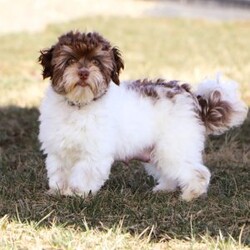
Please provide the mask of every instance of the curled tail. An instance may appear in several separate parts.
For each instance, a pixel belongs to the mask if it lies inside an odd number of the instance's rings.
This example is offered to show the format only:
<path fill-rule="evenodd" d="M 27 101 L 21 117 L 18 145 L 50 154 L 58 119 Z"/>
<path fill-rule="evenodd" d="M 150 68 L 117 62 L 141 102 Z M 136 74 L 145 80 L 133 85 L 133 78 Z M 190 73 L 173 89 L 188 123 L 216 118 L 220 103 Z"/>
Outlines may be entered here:
<path fill-rule="evenodd" d="M 198 85 L 198 89 L 196 93 L 199 104 L 199 111 L 201 118 L 205 125 L 208 134 L 218 135 L 223 133 L 232 127 L 238 126 L 242 124 L 245 119 L 247 115 L 248 109 L 246 105 L 240 98 L 238 91 L 238 83 L 231 81 L 222 81 L 218 75 L 216 79 L 207 79 L 202 82 Z"/>

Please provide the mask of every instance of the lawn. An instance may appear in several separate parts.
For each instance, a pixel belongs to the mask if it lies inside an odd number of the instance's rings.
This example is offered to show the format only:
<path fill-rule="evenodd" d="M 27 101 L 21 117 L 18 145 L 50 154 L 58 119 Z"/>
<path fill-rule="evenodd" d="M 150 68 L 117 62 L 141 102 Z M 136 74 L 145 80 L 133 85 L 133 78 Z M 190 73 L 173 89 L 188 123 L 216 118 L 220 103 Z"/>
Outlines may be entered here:
<path fill-rule="evenodd" d="M 40 50 L 53 44 L 59 35 L 69 30 L 98 31 L 120 48 L 125 59 L 125 69 L 121 76 L 121 80 L 150 77 L 162 77 L 187 81 L 194 85 L 205 77 L 213 75 L 217 72 L 223 72 L 226 76 L 239 82 L 243 98 L 250 106 L 250 22 L 212 22 L 176 19 L 126 18 L 95 18 L 78 20 L 60 25 L 52 25 L 42 32 L 30 34 L 22 33 L 0 36 L 0 193 L 0 249 L 250 249 L 250 181 L 249 177 L 250 159 L 250 114 L 242 127 L 234 129 L 222 136 L 208 138 L 204 158 L 206 164 L 212 172 L 211 184 L 206 198 L 201 198 L 189 203 L 179 200 L 179 192 L 152 194 L 153 178 L 146 175 L 139 162 L 134 161 L 128 166 L 118 162 L 113 165 L 111 177 L 96 196 L 83 199 L 79 197 L 63 197 L 59 195 L 52 197 L 46 194 L 47 187 L 46 172 L 44 165 L 44 157 L 39 150 L 38 133 L 38 107 L 48 82 L 42 82 L 41 69 L 37 62 Z"/>

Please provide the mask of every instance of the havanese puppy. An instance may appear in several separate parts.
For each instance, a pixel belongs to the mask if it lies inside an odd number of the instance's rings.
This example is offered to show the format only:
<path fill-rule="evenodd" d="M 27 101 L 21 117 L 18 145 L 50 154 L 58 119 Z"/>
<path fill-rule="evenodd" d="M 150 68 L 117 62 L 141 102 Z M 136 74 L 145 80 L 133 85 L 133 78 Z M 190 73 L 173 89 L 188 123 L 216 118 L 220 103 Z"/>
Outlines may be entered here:
<path fill-rule="evenodd" d="M 140 80 L 125 82 L 119 86 L 119 74 L 124 65 L 120 52 L 98 33 L 90 33 L 70 32 L 60 37 L 58 42 L 50 48 L 41 51 L 39 61 L 43 67 L 43 78 L 51 78 L 51 84 L 48 89 L 40 109 L 40 130 L 39 137 L 42 149 L 47 156 L 46 163 L 50 192 L 59 192 L 64 195 L 78 194 L 85 196 L 91 192 L 95 194 L 109 177 L 111 166 L 115 160 L 127 161 L 131 159 L 137 159 L 143 161 L 147 171 L 157 179 L 157 184 L 153 191 L 172 191 L 180 186 L 183 199 L 189 201 L 207 192 L 210 178 L 210 172 L 203 164 L 202 155 L 206 134 L 220 134 L 232 127 L 240 125 L 244 120 L 247 114 L 247 107 L 240 99 L 237 92 L 237 85 L 232 82 L 224 82 L 219 79 L 203 81 L 199 86 L 197 92 L 192 92 L 188 84 L 180 84 L 176 81 L 168 81 L 160 79 L 154 81 L 146 80 Z"/>

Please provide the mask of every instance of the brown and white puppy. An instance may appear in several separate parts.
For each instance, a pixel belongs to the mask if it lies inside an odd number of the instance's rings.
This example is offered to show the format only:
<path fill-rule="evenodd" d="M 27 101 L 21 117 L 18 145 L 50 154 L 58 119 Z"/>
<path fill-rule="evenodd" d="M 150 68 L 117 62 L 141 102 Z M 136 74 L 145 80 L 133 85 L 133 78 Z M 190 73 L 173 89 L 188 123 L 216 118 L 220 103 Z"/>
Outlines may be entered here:
<path fill-rule="evenodd" d="M 69 32 L 59 38 L 58 42 L 50 48 L 42 51 L 39 60 L 43 68 L 43 78 L 49 77 L 51 82 L 40 109 L 40 129 L 39 138 L 46 156 L 46 165 L 51 193 L 58 190 L 65 195 L 77 194 L 84 195 L 97 192 L 108 178 L 112 164 L 116 159 L 125 161 L 134 158 L 144 161 L 147 171 L 157 179 L 158 183 L 154 190 L 173 191 L 179 186 L 182 190 L 182 199 L 189 200 L 195 198 L 206 192 L 210 178 L 210 171 L 203 165 L 202 156 L 206 134 L 219 134 L 234 126 L 240 125 L 246 117 L 247 109 L 237 94 L 237 85 L 231 82 L 224 82 L 219 79 L 205 81 L 200 84 L 197 92 L 193 93 L 188 85 L 181 85 L 176 81 L 168 81 L 161 79 L 155 81 L 141 80 L 124 83 L 119 86 L 119 73 L 124 66 L 119 50 L 97 33 L 89 33 Z"/>

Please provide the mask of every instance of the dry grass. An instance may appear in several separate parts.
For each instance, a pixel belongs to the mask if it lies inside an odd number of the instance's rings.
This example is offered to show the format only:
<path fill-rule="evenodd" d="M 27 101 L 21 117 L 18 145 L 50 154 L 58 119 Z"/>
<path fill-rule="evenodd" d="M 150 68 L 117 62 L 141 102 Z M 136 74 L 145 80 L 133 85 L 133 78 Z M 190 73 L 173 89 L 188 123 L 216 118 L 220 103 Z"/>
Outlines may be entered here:
<path fill-rule="evenodd" d="M 244 99 L 250 104 L 250 94 L 248 77 L 250 73 L 250 22 L 220 23 L 166 19 L 144 19 L 95 18 L 79 20 L 62 25 L 50 26 L 44 33 L 30 34 L 24 33 L 0 37 L 0 76 L 0 172 L 0 243 L 1 249 L 140 249 L 249 249 L 250 239 L 249 213 L 250 209 L 249 171 L 250 161 L 250 116 L 241 128 L 235 129 L 220 137 L 209 138 L 204 156 L 206 164 L 213 173 L 208 197 L 189 203 L 179 200 L 178 192 L 170 194 L 153 194 L 151 190 L 154 184 L 153 178 L 147 176 L 138 162 L 131 162 L 130 168 L 118 162 L 113 167 L 110 179 L 96 196 L 85 199 L 78 197 L 51 197 L 46 194 L 47 186 L 44 158 L 39 150 L 39 144 L 37 140 L 38 126 L 38 106 L 46 84 L 42 83 L 40 66 L 36 63 L 39 49 L 52 45 L 58 35 L 70 29 L 90 30 L 94 29 L 99 31 L 121 48 L 125 57 L 126 69 L 122 75 L 123 79 L 142 77 L 165 77 L 196 82 L 218 70 L 225 72 L 227 76 L 240 82 Z"/>
<path fill-rule="evenodd" d="M 152 242 L 151 237 L 154 227 L 147 228 L 139 235 L 132 236 L 129 232 L 124 232 L 122 221 L 118 226 L 111 228 L 102 228 L 102 230 L 97 230 L 89 228 L 86 221 L 84 231 L 82 228 L 64 227 L 61 225 L 56 225 L 55 222 L 48 226 L 40 227 L 39 224 L 43 221 L 28 223 L 23 223 L 19 221 L 10 221 L 6 215 L 0 221 L 0 232 L 2 236 L 0 240 L 1 249 L 28 249 L 32 250 L 57 249 L 105 249 L 109 250 L 122 249 L 137 249 L 144 250 L 148 249 L 162 250 L 166 249 L 179 250 L 201 250 L 214 249 L 227 250 L 248 249 L 247 247 L 236 241 L 231 237 L 225 238 L 221 232 L 214 238 L 208 235 L 200 237 L 200 242 L 193 238 L 182 240 L 174 239 L 170 241 L 165 241 L 165 243 L 163 238 L 160 242 Z M 46 216 L 46 218 L 50 216 L 50 214 Z"/>

